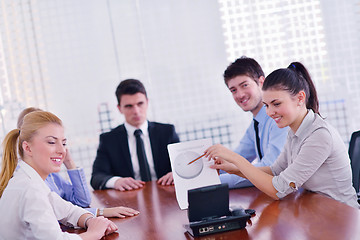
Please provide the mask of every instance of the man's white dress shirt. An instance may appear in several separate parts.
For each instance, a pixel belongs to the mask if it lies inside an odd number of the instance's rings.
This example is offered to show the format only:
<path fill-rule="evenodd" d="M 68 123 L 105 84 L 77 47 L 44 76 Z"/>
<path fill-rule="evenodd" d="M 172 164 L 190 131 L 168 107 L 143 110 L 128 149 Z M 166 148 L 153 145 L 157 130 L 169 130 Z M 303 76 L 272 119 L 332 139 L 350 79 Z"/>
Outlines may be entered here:
<path fill-rule="evenodd" d="M 136 138 L 134 135 L 134 131 L 138 129 L 126 122 L 124 124 L 127 134 L 129 149 L 131 159 L 134 173 L 134 178 L 138 180 L 141 180 L 140 173 L 140 169 L 137 155 L 136 146 Z M 157 179 L 154 164 L 149 135 L 148 128 L 148 121 L 146 121 L 140 126 L 139 130 L 140 128 L 142 132 L 141 138 L 143 139 L 145 151 L 150 171 L 152 179 Z M 120 179 L 122 177 L 116 176 L 115 176 L 111 178 L 106 182 L 106 187 L 109 188 L 114 188 L 116 180 Z"/>

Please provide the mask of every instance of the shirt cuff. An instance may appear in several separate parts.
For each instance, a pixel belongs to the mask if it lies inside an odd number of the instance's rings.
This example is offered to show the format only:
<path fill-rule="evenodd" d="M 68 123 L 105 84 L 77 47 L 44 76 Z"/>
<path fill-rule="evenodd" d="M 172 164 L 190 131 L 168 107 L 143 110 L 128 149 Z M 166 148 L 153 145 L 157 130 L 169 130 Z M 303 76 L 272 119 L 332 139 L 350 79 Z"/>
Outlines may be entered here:
<path fill-rule="evenodd" d="M 111 178 L 106 182 L 105 187 L 108 188 L 113 188 L 115 187 L 115 183 L 118 179 L 122 178 L 120 177 L 116 176 Z"/>
<path fill-rule="evenodd" d="M 87 212 L 88 211 L 96 217 L 97 215 L 97 208 L 86 208 Z"/>
<path fill-rule="evenodd" d="M 77 167 L 73 169 L 67 169 L 67 171 L 75 171 L 82 170 L 82 168 L 81 167 Z"/>
<path fill-rule="evenodd" d="M 280 198 L 282 198 L 293 192 L 294 192 L 298 190 L 298 188 L 295 181 L 291 181 L 288 182 L 280 176 L 276 176 L 272 178 L 272 183 L 274 187 L 277 191 L 276 195 Z M 290 188 L 290 183 L 292 182 L 295 184 L 295 188 L 291 187 Z"/>

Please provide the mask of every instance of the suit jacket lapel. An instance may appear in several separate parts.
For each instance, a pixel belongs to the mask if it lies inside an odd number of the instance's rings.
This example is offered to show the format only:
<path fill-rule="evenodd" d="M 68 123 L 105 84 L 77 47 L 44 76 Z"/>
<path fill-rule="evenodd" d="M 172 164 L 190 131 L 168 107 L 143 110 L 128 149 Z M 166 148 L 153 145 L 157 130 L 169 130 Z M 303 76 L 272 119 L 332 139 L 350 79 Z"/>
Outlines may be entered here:
<path fill-rule="evenodd" d="M 157 147 L 158 145 L 158 141 L 157 136 L 155 132 L 155 126 L 153 122 L 148 122 L 148 129 L 150 142 L 153 158 L 153 160 L 155 168 L 156 170 L 157 161 L 158 157 L 158 153 L 156 145 Z"/>

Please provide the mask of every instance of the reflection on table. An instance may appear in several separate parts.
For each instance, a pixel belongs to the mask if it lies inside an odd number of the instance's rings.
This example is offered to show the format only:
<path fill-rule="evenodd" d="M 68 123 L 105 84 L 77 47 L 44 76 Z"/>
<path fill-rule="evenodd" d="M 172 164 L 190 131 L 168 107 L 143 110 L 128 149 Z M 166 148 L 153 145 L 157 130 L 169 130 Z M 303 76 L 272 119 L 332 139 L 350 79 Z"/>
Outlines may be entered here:
<path fill-rule="evenodd" d="M 251 208 L 256 210 L 256 214 L 247 225 L 245 229 L 204 236 L 195 239 L 217 240 L 244 239 L 284 240 L 309 239 L 360 239 L 360 211 L 322 195 L 305 191 L 301 191 L 291 194 L 282 200 L 277 201 L 272 199 L 255 188 L 251 187 L 242 189 L 230 190 L 230 207 L 236 207 Z M 180 210 L 177 203 L 174 186 L 160 186 L 153 182 L 148 182 L 143 189 L 125 192 L 114 190 L 99 190 L 93 192 L 92 207 L 103 207 L 126 206 L 141 211 L 138 216 L 121 219 L 111 218 L 119 228 L 118 232 L 105 237 L 104 239 L 129 239 L 133 240 L 152 239 L 163 240 L 194 239 L 185 229 L 183 225 L 188 223 L 187 210 Z M 85 230 L 76 230 L 63 227 L 65 231 L 80 233 Z"/>

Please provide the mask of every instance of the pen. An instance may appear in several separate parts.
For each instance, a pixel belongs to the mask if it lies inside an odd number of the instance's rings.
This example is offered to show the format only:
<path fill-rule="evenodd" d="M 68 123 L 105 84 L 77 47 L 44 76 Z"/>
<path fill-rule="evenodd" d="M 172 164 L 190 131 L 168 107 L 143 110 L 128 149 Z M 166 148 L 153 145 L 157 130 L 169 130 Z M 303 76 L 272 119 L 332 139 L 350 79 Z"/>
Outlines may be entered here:
<path fill-rule="evenodd" d="M 189 162 L 187 165 L 189 165 L 203 157 L 205 154 L 206 153 L 203 154 L 195 159 Z"/>

